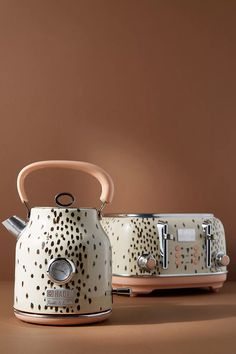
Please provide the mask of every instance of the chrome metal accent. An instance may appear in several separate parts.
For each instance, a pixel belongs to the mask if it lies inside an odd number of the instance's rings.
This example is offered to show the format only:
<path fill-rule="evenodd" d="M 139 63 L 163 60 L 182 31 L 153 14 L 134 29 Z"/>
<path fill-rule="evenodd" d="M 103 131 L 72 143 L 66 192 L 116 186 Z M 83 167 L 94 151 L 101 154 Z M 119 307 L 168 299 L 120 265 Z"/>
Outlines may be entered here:
<path fill-rule="evenodd" d="M 98 216 L 101 220 L 102 216 L 102 211 L 105 207 L 107 204 L 106 200 L 105 202 L 102 203 L 100 207 L 100 208 L 97 209 Z"/>
<path fill-rule="evenodd" d="M 60 287 L 62 288 L 52 289 L 46 289 L 45 291 L 46 295 L 44 299 L 46 307 L 47 306 L 54 306 L 61 307 L 70 306 L 74 304 L 74 302 L 76 295 L 76 290 L 74 289 L 68 289 L 64 287 Z"/>
<path fill-rule="evenodd" d="M 142 277 L 151 278 L 157 278 L 162 277 L 160 278 L 171 277 L 177 277 L 202 276 L 202 275 L 204 276 L 217 275 L 226 274 L 229 272 L 227 271 L 222 271 L 220 272 L 202 273 L 181 274 L 170 274 L 160 275 L 142 275 L 124 274 L 118 274 L 114 273 L 113 276 L 121 277 L 125 277 L 144 278 Z"/>
<path fill-rule="evenodd" d="M 112 309 L 105 310 L 105 311 L 87 314 L 75 314 L 71 315 L 65 314 L 66 315 L 58 314 L 43 314 L 26 312 L 18 310 L 14 308 L 14 312 L 20 314 L 31 317 L 40 318 L 52 318 L 50 319 L 57 318 L 61 318 L 65 319 L 70 318 L 93 318 L 100 317 L 104 315 L 109 314 L 112 312 Z"/>
<path fill-rule="evenodd" d="M 58 193 L 55 197 L 55 201 L 58 206 L 63 207 L 68 207 L 72 205 L 75 201 L 75 200 L 74 196 L 70 193 L 66 192 L 61 192 L 63 193 Z M 67 196 L 71 198 L 71 202 L 64 204 L 59 201 L 59 197 L 60 198 L 63 196 Z"/>
<path fill-rule="evenodd" d="M 27 225 L 27 223 L 22 219 L 16 216 L 12 216 L 2 222 L 2 223 L 8 231 L 18 238 L 20 237 L 20 235 Z"/>
<path fill-rule="evenodd" d="M 97 208 L 95 207 L 85 207 L 87 208 L 80 207 L 78 208 L 74 207 L 69 209 L 71 210 L 69 211 L 78 211 L 76 210 L 85 211 L 90 211 L 92 210 L 97 211 Z M 34 206 L 36 207 L 32 207 L 31 210 L 36 209 L 44 209 L 42 210 L 46 209 L 51 210 L 52 208 L 56 210 L 56 208 L 52 206 L 50 207 Z M 62 210 L 60 209 L 64 210 L 61 208 L 57 208 L 57 209 Z"/>
<path fill-rule="evenodd" d="M 112 294 L 121 295 L 128 296 L 132 295 L 132 289 L 130 288 L 116 288 L 112 289 Z"/>
<path fill-rule="evenodd" d="M 102 203 L 100 208 L 99 209 L 100 212 L 102 212 L 102 211 L 107 204 L 107 202 L 106 201 Z"/>
<path fill-rule="evenodd" d="M 138 258 L 137 263 L 140 269 L 147 271 L 151 271 L 151 270 L 155 269 L 156 265 L 156 260 L 154 256 L 152 254 L 148 253 L 144 253 Z"/>
<path fill-rule="evenodd" d="M 136 213 L 132 214 L 113 213 L 103 214 L 104 219 L 106 217 L 113 217 L 111 218 L 118 217 L 132 217 L 151 218 L 184 218 L 182 217 L 191 218 L 197 217 L 206 218 L 211 218 L 215 216 L 212 214 L 203 213 L 199 213 L 193 214 L 189 213 L 183 214 L 185 213 L 173 214 L 160 214 L 150 213 L 144 214 L 146 213 L 134 214 Z"/>
<path fill-rule="evenodd" d="M 168 254 L 169 256 L 168 247 L 168 240 L 173 239 L 173 235 L 168 234 L 168 222 L 163 221 L 159 220 L 161 221 L 158 221 L 157 226 L 159 238 L 160 249 L 160 253 L 162 257 L 162 267 L 163 269 L 167 269 L 168 267 Z"/>
<path fill-rule="evenodd" d="M 216 254 L 216 261 L 217 265 L 221 267 L 224 266 L 228 266 L 229 262 L 230 264 L 230 259 L 228 255 L 227 255 L 222 252 L 220 252 Z"/>
<path fill-rule="evenodd" d="M 211 266 L 211 255 L 212 257 L 211 250 L 211 243 L 213 238 L 212 229 L 211 221 L 207 220 L 205 220 L 202 225 L 203 230 L 205 234 L 206 253 L 206 264 L 207 268 L 210 268 Z"/>
<path fill-rule="evenodd" d="M 55 258 L 51 259 L 49 263 L 48 264 L 47 271 L 46 271 L 49 278 L 52 282 L 59 284 L 65 284 L 69 282 L 72 278 L 75 273 L 75 266 L 73 262 L 66 258 L 62 258 L 58 257 L 60 258 Z M 61 262 L 59 261 L 63 262 L 67 262 L 69 266 L 70 269 L 69 270 L 70 273 L 69 274 L 64 280 L 58 280 L 54 278 L 51 272 L 51 268 L 55 262 Z"/>

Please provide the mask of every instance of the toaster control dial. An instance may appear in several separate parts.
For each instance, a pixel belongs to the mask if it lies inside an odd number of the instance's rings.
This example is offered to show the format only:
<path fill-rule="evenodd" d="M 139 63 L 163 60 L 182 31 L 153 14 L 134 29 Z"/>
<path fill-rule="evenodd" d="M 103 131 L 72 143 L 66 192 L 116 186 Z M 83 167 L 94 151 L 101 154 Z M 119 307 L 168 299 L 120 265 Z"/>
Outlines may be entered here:
<path fill-rule="evenodd" d="M 56 258 L 51 260 L 48 266 L 47 273 L 48 276 L 51 281 L 60 284 L 64 284 L 70 281 L 73 276 L 75 272 L 75 267 L 73 263 L 69 260 L 65 258 Z"/>
<path fill-rule="evenodd" d="M 220 266 L 226 266 L 230 263 L 230 259 L 228 255 L 224 254 L 223 252 L 219 252 L 216 256 L 216 263 Z"/>
<path fill-rule="evenodd" d="M 144 254 L 143 254 L 139 257 L 137 262 L 140 269 L 147 271 L 152 271 L 156 266 L 156 260 L 152 254 L 146 253 Z"/>

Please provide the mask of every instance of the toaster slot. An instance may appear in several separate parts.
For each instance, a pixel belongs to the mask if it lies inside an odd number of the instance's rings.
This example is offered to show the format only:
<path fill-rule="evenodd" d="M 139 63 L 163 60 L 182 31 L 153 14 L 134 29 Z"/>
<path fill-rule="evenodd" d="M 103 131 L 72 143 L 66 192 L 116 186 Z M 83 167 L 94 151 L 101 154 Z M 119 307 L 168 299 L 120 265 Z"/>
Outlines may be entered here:
<path fill-rule="evenodd" d="M 162 265 L 163 269 L 167 269 L 168 267 L 168 252 L 169 254 L 168 247 L 168 240 L 170 239 L 170 235 L 168 233 L 168 222 L 158 221 L 157 226 L 159 236 L 160 252 L 162 259 Z"/>
<path fill-rule="evenodd" d="M 209 220 L 205 220 L 207 221 L 204 221 L 203 225 L 202 225 L 205 236 L 206 252 L 206 264 L 207 268 L 210 268 L 211 266 L 211 256 L 212 258 L 211 249 L 211 243 L 213 238 L 212 231 L 212 226 L 210 221 Z"/>

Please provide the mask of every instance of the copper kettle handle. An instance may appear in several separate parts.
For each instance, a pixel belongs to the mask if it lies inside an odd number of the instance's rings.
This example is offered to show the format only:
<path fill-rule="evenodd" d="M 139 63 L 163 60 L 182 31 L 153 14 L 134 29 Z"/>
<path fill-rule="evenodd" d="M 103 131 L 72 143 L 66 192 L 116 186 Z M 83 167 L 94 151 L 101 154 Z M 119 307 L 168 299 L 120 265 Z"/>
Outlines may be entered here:
<path fill-rule="evenodd" d="M 23 203 L 27 205 L 28 199 L 25 188 L 25 179 L 27 175 L 34 171 L 47 168 L 61 168 L 77 170 L 85 172 L 95 177 L 100 183 L 102 188 L 102 192 L 100 196 L 100 200 L 101 200 L 103 204 L 112 202 L 114 191 L 114 185 L 110 175 L 106 172 L 100 167 L 96 165 L 87 162 L 77 161 L 52 160 L 51 160 L 49 161 L 41 161 L 30 164 L 23 168 L 18 175 L 17 180 L 17 188 L 20 198 Z"/>

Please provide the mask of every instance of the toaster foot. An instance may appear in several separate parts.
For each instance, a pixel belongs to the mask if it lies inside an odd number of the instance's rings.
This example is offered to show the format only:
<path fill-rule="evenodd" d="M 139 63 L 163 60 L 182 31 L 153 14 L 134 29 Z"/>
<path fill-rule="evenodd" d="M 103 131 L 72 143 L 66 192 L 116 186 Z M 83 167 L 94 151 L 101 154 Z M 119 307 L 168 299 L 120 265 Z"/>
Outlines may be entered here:
<path fill-rule="evenodd" d="M 222 284 L 219 284 L 219 286 L 213 286 L 209 287 L 209 289 L 211 292 L 218 293 L 222 287 L 223 286 L 223 282 Z"/>

